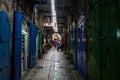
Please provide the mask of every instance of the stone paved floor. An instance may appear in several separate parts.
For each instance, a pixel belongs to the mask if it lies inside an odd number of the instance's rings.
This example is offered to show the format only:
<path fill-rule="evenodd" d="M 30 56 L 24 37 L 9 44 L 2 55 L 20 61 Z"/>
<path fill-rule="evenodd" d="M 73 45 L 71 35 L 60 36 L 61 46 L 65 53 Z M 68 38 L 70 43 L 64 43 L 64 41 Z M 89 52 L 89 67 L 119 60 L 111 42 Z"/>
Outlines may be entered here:
<path fill-rule="evenodd" d="M 37 61 L 37 64 L 35 68 L 31 69 L 28 73 L 29 74 L 25 74 L 25 78 L 24 76 L 23 80 L 83 80 L 79 74 L 74 68 L 73 65 L 71 65 L 69 61 L 66 59 L 66 55 L 61 52 L 58 52 L 52 48 L 48 51 L 48 52 L 44 57 L 43 59 Z"/>

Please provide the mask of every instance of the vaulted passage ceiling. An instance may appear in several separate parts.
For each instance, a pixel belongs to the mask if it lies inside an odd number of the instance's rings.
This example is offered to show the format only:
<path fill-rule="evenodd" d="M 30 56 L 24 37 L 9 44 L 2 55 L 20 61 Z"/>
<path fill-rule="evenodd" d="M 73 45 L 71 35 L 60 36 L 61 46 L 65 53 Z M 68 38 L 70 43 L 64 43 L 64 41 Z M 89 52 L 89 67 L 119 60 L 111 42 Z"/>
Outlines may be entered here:
<path fill-rule="evenodd" d="M 60 31 L 61 32 L 64 26 L 65 27 L 67 23 L 67 16 L 71 14 L 71 8 L 72 0 L 55 0 L 55 6 L 57 21 L 58 27 L 58 31 Z M 41 15 L 42 13 L 43 16 L 46 23 L 49 19 L 50 22 L 52 22 L 52 15 L 51 4 L 51 0 L 38 0 L 40 4 L 40 5 L 38 9 Z"/>

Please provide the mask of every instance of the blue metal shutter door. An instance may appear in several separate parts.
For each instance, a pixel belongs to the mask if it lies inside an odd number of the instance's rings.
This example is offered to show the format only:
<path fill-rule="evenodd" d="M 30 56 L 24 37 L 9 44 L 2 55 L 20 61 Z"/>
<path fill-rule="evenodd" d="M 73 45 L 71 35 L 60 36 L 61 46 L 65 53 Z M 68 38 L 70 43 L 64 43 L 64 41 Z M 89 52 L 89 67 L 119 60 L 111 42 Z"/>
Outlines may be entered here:
<path fill-rule="evenodd" d="M 13 73 L 14 80 L 21 80 L 21 48 L 22 44 L 21 46 L 22 42 L 22 14 L 20 12 L 16 11 L 14 11 L 14 24 L 13 37 L 14 35 L 13 39 L 14 41 L 13 42 L 13 46 L 14 50 L 13 51 L 14 57 L 13 62 L 14 60 L 14 68 L 13 66 L 14 71 L 13 69 L 14 75 Z"/>
<path fill-rule="evenodd" d="M 6 12 L 2 11 L 0 11 L 0 80 L 9 80 L 9 70 L 10 56 L 10 34 L 11 36 L 10 27 L 10 23 L 8 15 L 7 16 Z"/>
<path fill-rule="evenodd" d="M 36 26 L 32 25 L 30 27 L 30 42 L 29 55 L 29 67 L 32 68 L 35 66 L 36 62 L 36 54 L 35 56 L 36 52 Z"/>

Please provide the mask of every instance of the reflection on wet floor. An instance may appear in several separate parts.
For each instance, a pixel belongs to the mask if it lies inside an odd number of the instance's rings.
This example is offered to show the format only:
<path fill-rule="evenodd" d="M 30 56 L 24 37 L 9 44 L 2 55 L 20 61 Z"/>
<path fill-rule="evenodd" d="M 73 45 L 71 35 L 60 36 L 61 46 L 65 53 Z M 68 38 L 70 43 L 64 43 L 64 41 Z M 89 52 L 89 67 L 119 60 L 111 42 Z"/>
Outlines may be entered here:
<path fill-rule="evenodd" d="M 79 74 L 75 69 L 69 62 L 66 58 L 66 55 L 61 52 L 58 52 L 52 48 L 52 50 L 51 48 L 45 56 L 44 59 L 38 60 L 37 63 L 36 67 L 31 70 L 27 73 L 23 79 L 24 80 L 82 80 L 82 79 Z"/>

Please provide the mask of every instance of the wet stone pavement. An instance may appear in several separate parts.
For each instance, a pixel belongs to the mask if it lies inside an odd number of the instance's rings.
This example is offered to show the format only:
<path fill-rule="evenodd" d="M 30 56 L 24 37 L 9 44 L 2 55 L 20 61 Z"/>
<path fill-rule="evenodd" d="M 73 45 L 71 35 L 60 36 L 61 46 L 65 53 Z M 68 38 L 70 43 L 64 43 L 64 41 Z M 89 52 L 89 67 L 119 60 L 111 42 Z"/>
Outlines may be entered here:
<path fill-rule="evenodd" d="M 77 72 L 72 64 L 70 64 L 70 62 L 67 58 L 66 60 L 66 55 L 61 52 L 58 52 L 52 48 L 46 53 L 48 54 L 45 54 L 44 58 L 40 60 L 37 60 L 37 64 L 35 68 L 31 69 L 27 74 L 26 73 L 22 80 L 83 80 L 78 72 Z"/>

